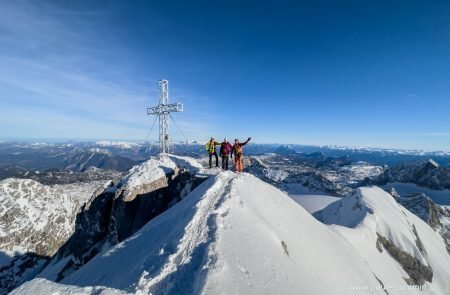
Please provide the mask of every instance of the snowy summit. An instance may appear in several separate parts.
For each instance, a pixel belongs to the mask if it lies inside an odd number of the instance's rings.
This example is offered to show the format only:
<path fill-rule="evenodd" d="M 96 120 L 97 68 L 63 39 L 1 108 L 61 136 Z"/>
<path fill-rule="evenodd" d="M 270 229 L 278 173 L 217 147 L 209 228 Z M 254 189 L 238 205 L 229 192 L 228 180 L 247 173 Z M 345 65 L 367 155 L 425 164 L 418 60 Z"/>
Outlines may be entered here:
<path fill-rule="evenodd" d="M 373 294 L 405 294 L 401 291 L 411 286 L 409 294 L 425 294 L 411 287 L 418 285 L 431 294 L 445 294 L 449 287 L 450 259 L 441 237 L 423 221 L 407 211 L 388 194 L 377 188 L 364 188 L 316 213 L 316 219 L 285 193 L 247 173 L 221 172 L 208 178 L 174 206 L 151 220 L 132 236 L 111 248 L 106 248 L 86 264 L 57 283 L 51 281 L 43 274 L 19 287 L 11 294 L 45 294 L 49 293 L 106 294 L 288 294 L 365 294 L 371 289 Z M 123 181 L 125 187 L 139 186 L 141 181 L 148 182 L 149 175 L 161 176 L 162 167 L 173 167 L 174 162 L 194 170 L 202 168 L 189 158 L 172 157 L 163 161 L 151 160 L 132 169 Z"/>

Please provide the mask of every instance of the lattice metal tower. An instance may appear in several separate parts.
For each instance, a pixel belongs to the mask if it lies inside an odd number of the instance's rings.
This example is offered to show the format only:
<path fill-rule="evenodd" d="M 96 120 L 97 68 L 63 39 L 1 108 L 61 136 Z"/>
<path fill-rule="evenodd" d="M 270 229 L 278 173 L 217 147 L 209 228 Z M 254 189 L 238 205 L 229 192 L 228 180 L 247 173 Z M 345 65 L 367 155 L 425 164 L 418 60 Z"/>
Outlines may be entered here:
<path fill-rule="evenodd" d="M 147 108 L 147 115 L 155 115 L 159 116 L 159 136 L 160 156 L 164 156 L 168 154 L 170 148 L 169 125 L 169 120 L 170 112 L 183 112 L 183 104 L 179 103 L 169 104 L 168 80 L 161 79 L 157 82 L 159 83 L 160 97 L 159 105 L 155 107 Z"/>

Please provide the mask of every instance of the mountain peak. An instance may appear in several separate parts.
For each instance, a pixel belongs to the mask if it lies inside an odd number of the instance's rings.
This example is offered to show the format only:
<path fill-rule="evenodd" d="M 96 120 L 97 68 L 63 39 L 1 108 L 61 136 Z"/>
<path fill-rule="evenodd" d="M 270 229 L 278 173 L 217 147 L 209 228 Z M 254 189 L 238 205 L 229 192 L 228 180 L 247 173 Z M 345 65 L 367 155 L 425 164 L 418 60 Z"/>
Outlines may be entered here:
<path fill-rule="evenodd" d="M 298 153 L 289 145 L 281 145 L 274 151 L 276 154 L 283 155 L 290 155 Z"/>
<path fill-rule="evenodd" d="M 133 236 L 92 259 L 89 263 L 62 281 L 63 285 L 85 286 L 100 285 L 130 292 L 165 294 L 192 293 L 197 294 L 279 292 L 287 295 L 303 289 L 306 293 L 337 294 L 347 294 L 349 284 L 356 280 L 364 284 L 373 285 L 379 284 L 362 259 L 354 258 L 354 249 L 338 234 L 331 232 L 288 196 L 277 189 L 246 173 L 238 175 L 231 172 L 223 172 L 210 178 L 199 186 L 186 198 L 164 213 L 153 219 Z M 346 271 L 337 275 L 332 265 L 347 265 Z M 314 272 L 309 265 L 318 265 Z M 100 272 L 105 273 L 102 277 L 95 276 Z M 329 282 L 324 284 L 323 277 Z"/>
<path fill-rule="evenodd" d="M 437 168 L 441 166 L 437 163 L 437 162 L 430 158 L 430 160 L 429 158 L 426 162 L 426 164 L 432 166 L 430 167 Z"/>
<path fill-rule="evenodd" d="M 400 205 L 387 193 L 376 187 L 357 188 L 354 193 L 327 206 L 313 216 L 282 191 L 248 173 L 237 174 L 227 171 L 212 173 L 199 184 L 190 188 L 187 195 L 153 217 L 143 222 L 135 217 L 151 213 L 150 203 L 165 198 L 163 186 L 151 186 L 163 173 L 168 181 L 176 176 L 183 178 L 183 174 L 171 174 L 177 170 L 185 169 L 191 173 L 203 174 L 204 170 L 194 159 L 172 156 L 165 159 L 152 159 L 132 169 L 119 185 L 112 202 L 111 222 L 122 228 L 121 238 L 116 239 L 117 244 L 105 244 L 95 249 L 97 254 L 88 263 L 68 269 L 63 264 L 72 257 L 69 253 L 59 261 L 51 262 L 38 279 L 25 283 L 12 294 L 26 294 L 43 287 L 48 293 L 72 291 L 86 294 L 94 290 L 115 294 L 131 293 L 150 294 L 252 294 L 267 293 L 298 294 L 299 290 L 305 294 L 350 294 L 366 294 L 368 290 L 359 290 L 357 286 L 372 286 L 378 290 L 391 286 L 420 285 L 439 292 L 450 288 L 450 259 L 441 236 L 420 219 Z M 49 282 L 54 274 L 52 267 L 59 268 L 64 274 L 58 283 Z M 128 198 L 127 192 L 138 189 L 150 184 L 151 191 L 142 190 L 134 195 L 134 199 Z M 187 182 L 177 182 L 173 187 L 187 186 Z M 93 215 L 98 219 L 97 211 L 92 211 Z"/>

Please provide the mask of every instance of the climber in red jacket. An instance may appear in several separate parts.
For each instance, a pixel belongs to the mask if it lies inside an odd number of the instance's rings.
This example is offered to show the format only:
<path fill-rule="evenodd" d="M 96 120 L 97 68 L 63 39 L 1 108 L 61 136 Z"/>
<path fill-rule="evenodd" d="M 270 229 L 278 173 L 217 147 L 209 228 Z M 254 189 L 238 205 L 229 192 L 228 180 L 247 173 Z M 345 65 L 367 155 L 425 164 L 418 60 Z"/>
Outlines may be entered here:
<path fill-rule="evenodd" d="M 222 169 L 227 170 L 228 170 L 229 164 L 228 166 L 229 161 L 229 157 L 233 147 L 232 146 L 228 141 L 227 138 L 224 138 L 224 140 L 221 144 L 220 151 L 220 155 L 222 159 Z"/>

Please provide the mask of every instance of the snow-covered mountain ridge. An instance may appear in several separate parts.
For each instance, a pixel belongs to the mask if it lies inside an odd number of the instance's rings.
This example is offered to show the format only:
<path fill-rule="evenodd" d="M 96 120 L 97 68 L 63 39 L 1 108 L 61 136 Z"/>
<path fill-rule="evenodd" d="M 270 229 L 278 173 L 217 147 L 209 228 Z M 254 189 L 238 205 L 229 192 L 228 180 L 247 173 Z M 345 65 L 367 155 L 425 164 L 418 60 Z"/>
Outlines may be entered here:
<path fill-rule="evenodd" d="M 45 182 L 62 182 L 63 184 L 45 185 L 30 179 L 7 179 L 0 182 L 0 192 L 2 209 L 0 213 L 0 247 L 2 252 L 0 270 L 0 293 L 5 293 L 23 282 L 32 278 L 49 264 L 60 263 L 52 268 L 55 280 L 60 280 L 95 256 L 104 247 L 109 247 L 118 243 L 138 230 L 149 220 L 164 211 L 190 192 L 197 184 L 190 181 L 190 176 L 201 170 L 202 166 L 190 158 L 171 156 L 162 160 L 153 158 L 133 168 L 116 183 L 119 173 L 91 168 L 82 173 L 56 170 L 47 171 L 42 179 Z M 75 178 L 83 177 L 83 182 L 71 182 Z M 106 177 L 113 177 L 98 181 L 89 179 L 102 179 Z M 198 181 L 203 181 L 204 177 L 200 177 Z"/>
<path fill-rule="evenodd" d="M 325 223 L 320 222 L 283 192 L 249 174 L 237 175 L 231 172 L 220 172 L 194 188 L 169 209 L 153 218 L 139 230 L 113 247 L 103 247 L 90 261 L 64 276 L 59 284 L 52 282 L 55 273 L 68 258 L 53 261 L 40 276 L 16 289 L 12 294 L 26 294 L 30 292 L 77 292 L 82 295 L 101 291 L 107 294 L 135 293 L 144 294 L 250 294 L 270 293 L 291 294 L 366 294 L 402 294 L 410 287 L 410 294 L 425 294 L 412 287 L 419 286 L 429 294 L 447 294 L 450 274 L 450 258 L 442 237 L 427 224 L 400 205 L 387 193 L 376 187 L 358 189 L 352 194 L 320 211 L 316 217 Z M 142 187 L 139 181 L 148 176 L 146 172 L 138 176 L 141 171 L 156 171 L 162 168 L 149 162 L 136 169 L 122 181 L 125 194 L 118 194 L 120 184 L 116 188 L 114 198 L 128 196 L 132 186 Z M 197 174 L 205 173 L 197 165 L 193 165 Z"/>
<path fill-rule="evenodd" d="M 205 177 L 193 177 L 197 172 L 201 172 L 202 166 L 193 159 L 171 155 L 162 159 L 152 158 L 145 162 L 132 168 L 116 185 L 112 183 L 106 188 L 87 202 L 78 213 L 75 227 L 75 231 L 68 241 L 60 248 L 40 275 L 53 280 L 60 281 L 81 267 L 101 251 L 115 245 L 131 236 L 150 220 L 162 213 L 189 193 L 198 183 L 203 181 Z"/>
<path fill-rule="evenodd" d="M 403 271 L 396 274 L 390 271 L 380 271 L 377 275 L 380 280 L 391 285 L 400 283 L 394 278 L 406 280 L 409 284 L 417 285 L 430 284 L 436 284 L 439 288 L 429 286 L 429 288 L 442 290 L 443 295 L 450 287 L 450 270 L 447 268 L 450 262 L 450 256 L 447 251 L 445 242 L 440 235 L 418 217 L 407 210 L 388 194 L 379 188 L 374 188 L 359 188 L 355 193 L 332 204 L 320 212 L 316 213 L 317 218 L 327 224 L 339 226 L 335 228 L 344 235 L 356 248 L 367 261 L 375 267 L 387 266 L 393 263 L 400 264 Z M 389 255 L 375 256 L 373 252 L 376 247 L 381 254 L 388 251 Z"/>

